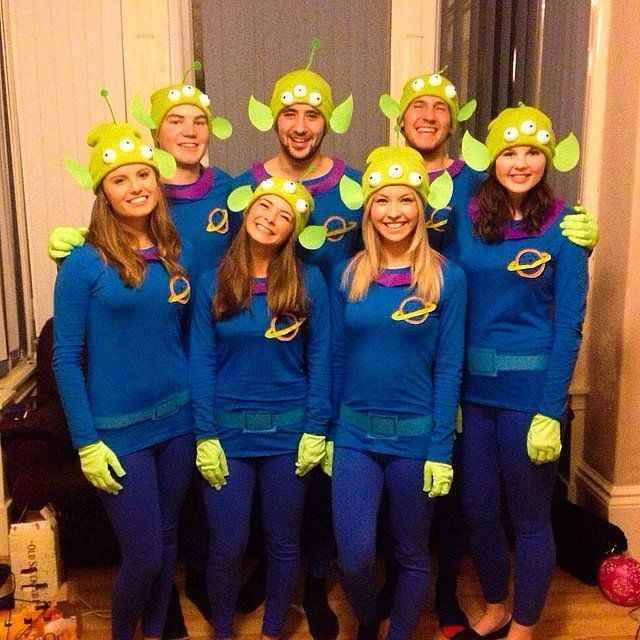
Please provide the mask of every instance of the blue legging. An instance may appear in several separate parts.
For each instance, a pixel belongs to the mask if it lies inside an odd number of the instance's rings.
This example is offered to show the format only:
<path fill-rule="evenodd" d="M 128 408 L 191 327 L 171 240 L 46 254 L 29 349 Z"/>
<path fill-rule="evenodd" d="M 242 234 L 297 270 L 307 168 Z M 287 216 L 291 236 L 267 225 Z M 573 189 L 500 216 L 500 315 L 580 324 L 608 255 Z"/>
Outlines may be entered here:
<path fill-rule="evenodd" d="M 427 596 L 429 577 L 429 556 L 428 543 L 433 501 L 422 491 L 424 460 L 407 459 L 344 448 L 336 447 L 333 464 L 332 488 L 334 525 L 343 584 L 348 599 L 361 625 L 370 625 L 375 621 L 376 585 L 376 533 L 379 509 L 383 490 L 387 492 L 389 508 L 389 524 L 398 570 L 398 576 L 387 638 L 394 640 L 410 638 L 417 624 Z"/>
<path fill-rule="evenodd" d="M 138 621 L 142 618 L 144 636 L 160 637 L 164 626 L 175 571 L 177 548 L 177 522 L 181 506 L 189 484 L 194 464 L 194 437 L 190 433 L 118 458 L 127 474 L 119 481 L 124 488 L 115 496 L 101 491 L 99 493 L 121 548 L 122 564 L 114 582 L 112 594 L 112 639 L 117 640 L 132 640 Z"/>
<path fill-rule="evenodd" d="M 240 586 L 242 561 L 248 542 L 252 501 L 257 480 L 259 484 L 262 526 L 264 533 L 268 560 L 265 610 L 262 633 L 271 636 L 280 636 L 286 613 L 292 601 L 300 564 L 300 532 L 307 480 L 295 475 L 296 453 L 255 458 L 228 458 L 229 474 L 226 485 L 218 492 L 203 481 L 205 503 L 210 533 L 210 542 L 207 578 L 214 630 L 217 638 L 230 638 L 233 632 L 233 616 Z"/>
<path fill-rule="evenodd" d="M 515 532 L 515 559 L 513 619 L 523 625 L 533 625 L 539 620 L 555 563 L 555 545 L 551 526 L 550 507 L 558 463 L 535 465 L 528 458 L 526 447 L 527 432 L 533 414 L 466 403 L 462 406 L 464 423 L 460 446 L 460 464 L 457 475 L 460 479 L 464 514 L 469 526 L 471 552 L 485 599 L 489 603 L 498 603 L 507 599 L 510 564 L 509 547 L 501 520 L 501 486 L 504 487 L 507 506 Z"/>

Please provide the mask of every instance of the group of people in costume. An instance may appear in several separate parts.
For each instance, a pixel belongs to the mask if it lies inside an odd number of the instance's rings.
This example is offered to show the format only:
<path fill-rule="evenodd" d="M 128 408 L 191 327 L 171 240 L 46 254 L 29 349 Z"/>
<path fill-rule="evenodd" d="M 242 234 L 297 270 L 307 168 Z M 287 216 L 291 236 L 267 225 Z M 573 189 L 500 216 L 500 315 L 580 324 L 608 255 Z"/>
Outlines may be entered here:
<path fill-rule="evenodd" d="M 153 92 L 149 111 L 136 99 L 130 113 L 153 134 L 154 145 L 147 144 L 131 124 L 114 120 L 89 131 L 90 164 L 65 163 L 75 179 L 96 194 L 89 230 L 61 227 L 51 234 L 48 252 L 60 262 L 54 297 L 54 367 L 72 438 L 85 476 L 98 490 L 122 550 L 122 563 L 112 590 L 112 638 L 130 640 L 140 622 L 146 640 L 163 636 L 176 565 L 178 519 L 195 472 L 203 513 L 197 527 L 206 547 L 196 564 L 206 578 L 206 612 L 218 639 L 231 638 L 255 503 L 263 535 L 266 591 L 262 638 L 281 638 L 300 570 L 301 537 L 309 557 L 303 603 L 314 640 L 337 638 L 338 620 L 326 601 L 327 576 L 336 551 L 342 585 L 357 622 L 354 638 L 374 640 L 388 616 L 387 639 L 409 639 L 416 629 L 429 589 L 429 534 L 433 520 L 440 554 L 435 604 L 443 638 L 532 639 L 555 565 L 550 506 L 567 408 L 568 389 L 579 347 L 586 300 L 588 252 L 598 240 L 594 216 L 555 198 L 545 180 L 548 170 L 570 171 L 578 162 L 578 143 L 572 134 L 557 142 L 550 117 L 528 105 L 506 108 L 491 122 L 485 144 L 465 132 L 461 160 L 447 153 L 451 133 L 474 113 L 475 100 L 460 106 L 455 86 L 440 72 L 410 78 L 399 101 L 382 95 L 380 110 L 395 122 L 407 145 L 377 147 L 367 157 L 362 174 L 321 150 L 325 133 L 348 131 L 353 107 L 351 96 L 336 106 L 328 82 L 309 68 L 311 63 L 276 80 L 269 106 L 250 96 L 248 116 L 259 131 L 276 130 L 278 153 L 234 178 L 218 168 L 201 165 L 212 134 L 224 140 L 232 133 L 230 122 L 215 114 L 209 97 L 187 81 Z M 469 620 L 455 598 L 460 559 L 466 535 L 487 606 L 477 620 Z M 391 541 L 383 590 L 376 583 L 377 529 L 382 510 Z M 503 487 L 515 537 L 513 609 L 507 606 L 511 552 L 501 521 Z"/>

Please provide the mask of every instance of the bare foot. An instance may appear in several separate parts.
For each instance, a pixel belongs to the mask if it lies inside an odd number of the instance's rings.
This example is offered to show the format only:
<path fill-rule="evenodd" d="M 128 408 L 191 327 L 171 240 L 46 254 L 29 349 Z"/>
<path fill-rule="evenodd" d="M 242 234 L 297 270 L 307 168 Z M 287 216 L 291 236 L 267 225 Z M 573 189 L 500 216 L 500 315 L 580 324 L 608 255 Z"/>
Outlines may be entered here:
<path fill-rule="evenodd" d="M 505 604 L 503 603 L 497 603 L 495 604 L 487 604 L 486 609 L 481 618 L 472 625 L 472 628 L 481 636 L 486 635 L 504 626 L 510 620 L 510 614 Z"/>

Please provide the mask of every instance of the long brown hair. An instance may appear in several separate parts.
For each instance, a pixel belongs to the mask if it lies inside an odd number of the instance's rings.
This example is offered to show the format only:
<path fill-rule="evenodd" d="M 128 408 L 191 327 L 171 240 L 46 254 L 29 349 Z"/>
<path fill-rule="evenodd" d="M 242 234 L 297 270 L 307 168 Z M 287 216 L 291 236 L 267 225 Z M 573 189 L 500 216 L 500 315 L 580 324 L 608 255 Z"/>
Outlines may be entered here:
<path fill-rule="evenodd" d="M 513 210 L 508 191 L 496 178 L 495 162 L 491 168 L 488 178 L 480 186 L 477 194 L 478 214 L 473 223 L 474 232 L 484 241 L 488 243 L 495 243 L 503 240 L 506 228 L 513 218 Z M 546 213 L 553 203 L 554 195 L 546 180 L 546 168 L 542 179 L 531 189 L 525 195 L 520 206 L 523 229 L 527 234 L 535 234 L 540 230 Z"/>
<path fill-rule="evenodd" d="M 104 261 L 113 265 L 126 285 L 132 287 L 140 286 L 144 279 L 146 266 L 144 259 L 135 251 L 135 236 L 119 221 L 100 185 L 93 206 L 87 241 L 95 247 Z M 171 277 L 176 276 L 186 277 L 186 272 L 177 261 L 181 248 L 180 240 L 169 215 L 167 205 L 159 185 L 159 201 L 151 214 L 149 235 L 156 248 L 160 260 Z"/>
<path fill-rule="evenodd" d="M 217 271 L 217 285 L 212 304 L 213 315 L 217 319 L 227 318 L 249 307 L 251 302 L 251 265 L 250 240 L 246 227 L 246 213 L 242 224 L 220 264 Z M 288 313 L 300 318 L 306 316 L 308 307 L 301 266 L 295 255 L 296 236 L 292 233 L 269 264 L 268 269 L 267 305 L 273 317 Z"/>
<path fill-rule="evenodd" d="M 430 247 L 424 221 L 424 208 L 421 198 L 415 193 L 418 210 L 418 220 L 409 249 L 411 268 L 411 283 L 417 295 L 426 301 L 435 303 L 439 301 L 443 281 L 442 270 L 444 260 L 443 256 Z M 382 250 L 380 238 L 372 222 L 370 213 L 374 198 L 370 197 L 365 207 L 362 220 L 362 235 L 364 247 L 349 263 L 342 277 L 341 287 L 349 292 L 348 297 L 350 301 L 358 301 L 364 299 L 372 282 L 376 280 L 382 269 Z"/>

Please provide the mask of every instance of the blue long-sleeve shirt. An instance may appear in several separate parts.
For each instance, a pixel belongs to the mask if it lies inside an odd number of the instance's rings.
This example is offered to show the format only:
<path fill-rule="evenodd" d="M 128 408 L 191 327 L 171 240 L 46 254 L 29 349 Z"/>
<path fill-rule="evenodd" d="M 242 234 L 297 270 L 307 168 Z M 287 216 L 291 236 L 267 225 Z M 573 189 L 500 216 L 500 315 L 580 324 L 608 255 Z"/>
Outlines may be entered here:
<path fill-rule="evenodd" d="M 404 313 L 401 307 L 404 300 L 415 295 L 411 287 L 409 270 L 384 270 L 377 282 L 371 285 L 365 299 L 358 302 L 348 302 L 348 292 L 342 289 L 340 282 L 346 264 L 340 265 L 334 275 L 331 293 L 333 326 L 332 335 L 334 377 L 333 400 L 336 412 L 334 437 L 337 446 L 346 447 L 405 457 L 445 462 L 450 462 L 464 350 L 464 326 L 466 289 L 464 272 L 448 260 L 443 267 L 443 286 L 439 303 L 422 324 L 409 322 L 421 318 L 393 319 L 423 306 L 422 301 L 404 303 Z M 373 437 L 362 423 L 356 425 L 349 419 L 348 410 L 360 415 L 390 416 L 400 419 L 425 418 L 432 424 L 426 434 Z"/>
<path fill-rule="evenodd" d="M 517 221 L 511 223 L 502 242 L 488 244 L 473 234 L 473 218 L 476 214 L 475 202 L 471 203 L 467 215 L 458 217 L 455 238 L 448 248 L 448 255 L 462 267 L 467 275 L 469 296 L 467 316 L 467 362 L 463 384 L 463 399 L 476 403 L 538 413 L 559 420 L 565 412 L 568 390 L 580 345 L 588 282 L 587 267 L 587 252 L 562 236 L 559 223 L 568 211 L 558 200 L 547 214 L 542 228 L 538 234 L 528 236 Z M 518 271 L 518 264 L 532 264 L 541 261 L 538 265 Z"/>
<path fill-rule="evenodd" d="M 323 176 L 302 180 L 314 199 L 314 209 L 310 217 L 308 225 L 325 225 L 332 234 L 321 248 L 311 252 L 298 245 L 298 254 L 305 263 L 317 265 L 323 273 L 325 280 L 329 281 L 332 272 L 336 264 L 354 255 L 360 244 L 360 226 L 362 211 L 348 209 L 341 200 L 339 189 L 339 182 L 345 174 L 360 184 L 361 174 L 337 158 L 332 158 L 333 164 L 329 172 Z M 254 187 L 269 176 L 262 162 L 256 162 L 246 171 L 235 178 L 236 185 L 250 184 Z"/>
<path fill-rule="evenodd" d="M 219 168 L 205 168 L 201 173 L 197 181 L 187 185 L 164 185 L 163 189 L 167 198 L 173 222 L 182 241 L 189 243 L 193 249 L 193 256 L 190 268 L 190 274 L 195 283 L 200 274 L 215 267 L 224 255 L 241 223 L 241 215 L 227 210 L 227 197 L 235 185 L 233 179 Z"/>
<path fill-rule="evenodd" d="M 304 265 L 304 282 L 309 305 L 309 314 L 304 322 L 291 317 L 281 318 L 274 323 L 267 305 L 264 280 L 256 280 L 249 309 L 222 320 L 215 320 L 210 309 L 216 288 L 215 274 L 209 271 L 202 276 L 196 290 L 190 336 L 190 374 L 197 438 L 218 437 L 228 457 L 250 457 L 296 452 L 301 433 L 325 435 L 330 413 L 330 333 L 327 289 L 322 275 L 316 267 Z M 268 425 L 261 431 L 251 427 L 255 423 L 270 422 L 273 415 L 273 429 Z M 283 427 L 274 425 L 284 414 L 294 415 Z M 237 423 L 245 415 L 248 424 Z"/>
<path fill-rule="evenodd" d="M 54 346 L 53 367 L 74 446 L 78 448 L 103 439 L 118 454 L 125 454 L 192 431 L 193 427 L 189 412 L 180 411 L 188 401 L 188 372 L 182 324 L 186 305 L 168 301 L 170 293 L 169 276 L 160 261 L 147 259 L 144 281 L 139 287 L 127 287 L 113 266 L 104 263 L 93 246 L 87 244 L 72 252 L 64 261 L 57 275 L 54 298 Z M 182 251 L 181 263 L 189 269 L 188 248 Z M 81 364 L 86 343 L 87 373 L 85 378 Z M 178 294 L 185 286 L 180 281 L 175 288 Z M 150 412 L 156 412 L 156 420 L 148 419 Z"/>

